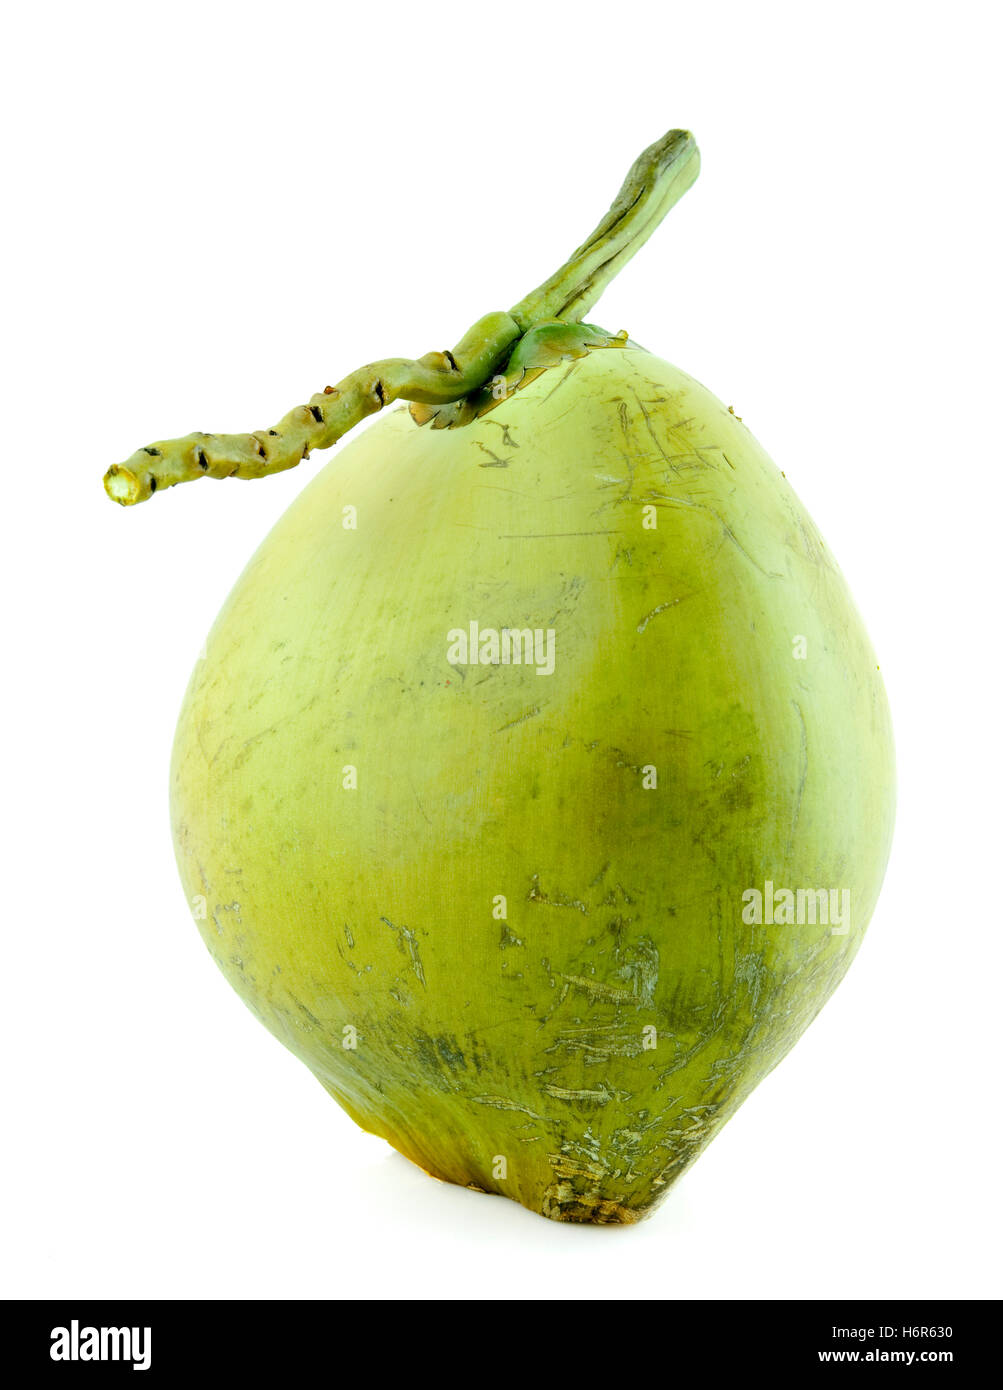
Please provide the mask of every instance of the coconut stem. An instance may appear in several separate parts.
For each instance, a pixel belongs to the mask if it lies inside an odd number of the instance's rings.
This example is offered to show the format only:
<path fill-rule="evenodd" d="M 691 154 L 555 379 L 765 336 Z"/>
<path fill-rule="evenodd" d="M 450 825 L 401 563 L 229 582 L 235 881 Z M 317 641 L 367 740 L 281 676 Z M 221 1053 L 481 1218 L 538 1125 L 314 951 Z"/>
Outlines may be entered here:
<path fill-rule="evenodd" d="M 644 151 L 633 164 L 611 208 L 587 240 L 571 256 L 559 271 L 509 311 L 524 332 L 539 320 L 556 318 L 576 323 L 594 306 L 605 288 L 646 241 L 671 208 L 691 186 L 699 173 L 699 152 L 691 133 L 674 129 Z"/>
<path fill-rule="evenodd" d="M 241 435 L 197 433 L 144 446 L 123 463 L 110 466 L 104 478 L 105 489 L 111 499 L 127 506 L 146 500 L 158 490 L 204 476 L 256 478 L 294 467 L 315 448 L 328 448 L 363 419 L 396 399 L 429 404 L 446 404 L 464 398 L 490 380 L 506 362 L 517 342 L 527 331 L 543 321 L 580 322 L 608 284 L 645 241 L 695 179 L 699 170 L 699 152 L 690 133 L 674 129 L 644 151 L 634 163 L 615 201 L 591 235 L 553 276 L 507 312 L 493 312 L 478 320 L 451 352 L 432 352 L 419 359 L 386 359 L 358 369 L 338 384 L 314 395 L 308 404 L 294 408 L 274 428 Z"/>

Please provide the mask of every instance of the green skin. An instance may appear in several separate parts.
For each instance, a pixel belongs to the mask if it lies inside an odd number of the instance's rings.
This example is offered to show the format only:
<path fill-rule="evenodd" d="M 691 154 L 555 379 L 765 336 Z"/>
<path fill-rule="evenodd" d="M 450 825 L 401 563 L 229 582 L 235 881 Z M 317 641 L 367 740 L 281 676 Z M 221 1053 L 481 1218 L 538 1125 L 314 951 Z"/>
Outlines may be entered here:
<path fill-rule="evenodd" d="M 300 495 L 253 557 L 214 626 L 182 707 L 172 766 L 172 816 L 181 876 L 210 952 L 243 999 L 357 1121 L 439 1178 L 507 1196 L 555 1220 L 627 1223 L 646 1214 L 813 1019 L 853 959 L 874 906 L 889 850 L 894 801 L 892 739 L 878 666 L 839 571 L 788 484 L 737 417 L 687 375 L 632 345 L 549 368 L 492 413 L 455 430 L 418 429 L 405 410 L 394 411 L 351 445 Z M 768 880 L 780 887 L 849 889 L 850 927 L 746 924 L 742 894 Z M 554 674 L 524 664 L 450 665 L 447 634 L 477 620 L 482 627 L 555 630 Z M 345 507 L 357 508 L 357 530 L 344 527 Z"/>
<path fill-rule="evenodd" d="M 696 177 L 700 156 L 689 132 L 671 131 L 639 156 L 607 215 L 558 272 L 510 310 L 484 315 L 450 352 L 368 364 L 287 414 L 274 429 L 244 435 L 194 434 L 145 446 L 104 475 L 107 494 L 126 507 L 201 476 L 255 478 L 288 468 L 397 398 L 412 403 L 380 421 L 307 487 L 254 556 L 216 621 L 183 703 L 172 763 L 172 816 L 180 873 L 205 942 L 235 989 L 357 1122 L 442 1179 L 506 1195 L 552 1219 L 621 1224 L 645 1215 L 821 1009 L 855 954 L 876 900 L 890 846 L 894 793 L 889 715 L 874 656 L 835 564 L 786 482 L 738 419 L 690 377 L 582 317 Z M 450 664 L 451 631 L 480 628 L 554 631 L 556 664 Z M 849 927 L 749 920 L 745 894 L 765 886 L 849 893 Z"/>

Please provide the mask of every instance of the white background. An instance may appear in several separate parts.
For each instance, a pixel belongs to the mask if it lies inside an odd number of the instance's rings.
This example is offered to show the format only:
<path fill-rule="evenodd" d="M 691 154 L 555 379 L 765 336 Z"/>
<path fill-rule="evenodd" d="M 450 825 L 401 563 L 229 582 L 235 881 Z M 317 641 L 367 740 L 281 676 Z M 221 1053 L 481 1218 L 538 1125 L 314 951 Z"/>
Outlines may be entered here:
<path fill-rule="evenodd" d="M 999 1296 L 1000 694 L 999 9 L 990 3 L 666 4 L 409 5 L 108 3 L 7 6 L 3 23 L 3 548 L 6 625 L 3 947 L 3 1292 L 9 1297 L 762 1298 Z M 177 881 L 166 810 L 167 760 L 179 701 L 207 628 L 249 554 L 321 462 L 254 484 L 203 482 L 125 512 L 104 497 L 102 472 L 152 437 L 261 427 L 366 360 L 450 346 L 483 311 L 509 306 L 550 273 L 599 221 L 635 154 L 672 125 L 692 128 L 704 153 L 701 178 L 590 315 L 692 372 L 739 412 L 792 482 L 841 562 L 876 645 L 895 714 L 901 802 L 892 865 L 866 944 L 833 1002 L 646 1224 L 621 1229 L 559 1227 L 508 1202 L 437 1184 L 356 1127 L 229 991 L 201 944 Z"/>

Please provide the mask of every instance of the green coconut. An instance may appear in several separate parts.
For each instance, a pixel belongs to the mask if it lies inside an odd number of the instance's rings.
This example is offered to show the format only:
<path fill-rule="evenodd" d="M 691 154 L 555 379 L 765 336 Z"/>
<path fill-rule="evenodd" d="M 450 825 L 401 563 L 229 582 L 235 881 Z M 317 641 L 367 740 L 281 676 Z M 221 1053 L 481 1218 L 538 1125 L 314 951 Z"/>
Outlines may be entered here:
<path fill-rule="evenodd" d="M 890 846 L 895 785 L 889 715 L 876 659 L 837 565 L 788 483 L 740 420 L 699 383 L 628 339 L 579 321 L 604 284 L 696 174 L 692 137 L 674 131 L 639 159 L 610 214 L 560 273 L 515 310 L 483 319 L 453 353 L 366 367 L 286 418 L 274 433 L 159 442 L 109 472 L 109 493 L 129 503 L 192 476 L 274 472 L 396 397 L 417 403 L 390 411 L 340 453 L 299 496 L 254 555 L 213 626 L 183 702 L 170 772 L 172 819 L 181 880 L 206 945 L 235 990 L 357 1123 L 440 1179 L 509 1197 L 557 1221 L 632 1222 L 646 1215 L 816 1016 L 854 958 L 876 902 Z"/>

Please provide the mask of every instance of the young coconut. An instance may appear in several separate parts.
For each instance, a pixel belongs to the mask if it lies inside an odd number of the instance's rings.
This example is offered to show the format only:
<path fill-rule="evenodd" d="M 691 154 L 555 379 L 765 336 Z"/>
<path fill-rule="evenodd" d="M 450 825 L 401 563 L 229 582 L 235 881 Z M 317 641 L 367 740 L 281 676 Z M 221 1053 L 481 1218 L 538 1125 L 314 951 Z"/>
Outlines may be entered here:
<path fill-rule="evenodd" d="M 509 1197 L 554 1220 L 623 1224 L 645 1216 L 821 1010 L 856 954 L 879 893 L 893 829 L 893 755 L 888 710 L 874 655 L 838 568 L 792 490 L 740 420 L 694 379 L 631 342 L 580 320 L 697 174 L 698 152 L 690 134 L 674 130 L 640 156 L 606 218 L 557 274 L 510 311 L 481 318 L 453 351 L 368 365 L 290 413 L 272 430 L 239 436 L 197 434 L 148 446 L 106 474 L 108 495 L 128 506 L 189 478 L 260 477 L 292 466 L 397 398 L 413 403 L 374 424 L 302 492 L 254 555 L 216 620 L 183 702 L 172 761 L 171 804 L 179 871 L 210 953 L 243 999 L 355 1120 L 438 1178 Z"/>

